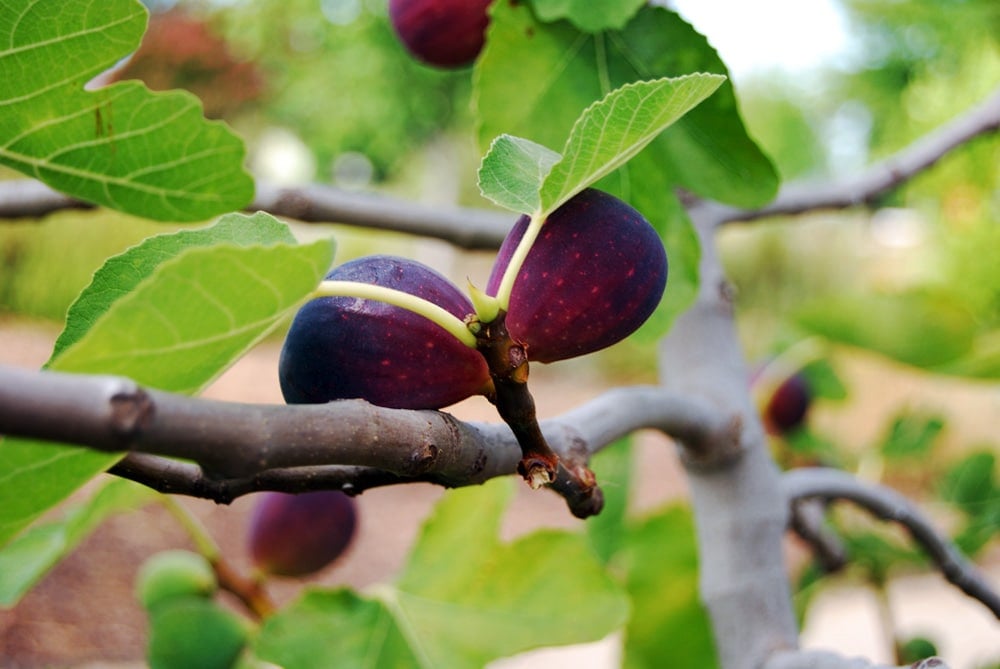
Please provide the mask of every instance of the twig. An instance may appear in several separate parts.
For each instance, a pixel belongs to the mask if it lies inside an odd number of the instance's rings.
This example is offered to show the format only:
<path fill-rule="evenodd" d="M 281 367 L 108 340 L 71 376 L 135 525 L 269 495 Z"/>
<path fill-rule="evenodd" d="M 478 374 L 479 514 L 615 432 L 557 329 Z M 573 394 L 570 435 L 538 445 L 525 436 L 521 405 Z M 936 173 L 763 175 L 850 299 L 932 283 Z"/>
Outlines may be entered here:
<path fill-rule="evenodd" d="M 826 209 L 841 209 L 870 203 L 885 193 L 912 178 L 918 173 L 932 166 L 951 151 L 978 136 L 993 132 L 1000 128 L 1000 89 L 983 102 L 880 162 L 874 164 L 856 176 L 840 181 L 825 181 L 821 183 L 793 182 L 784 187 L 770 204 L 759 209 L 743 210 L 706 203 L 712 209 L 717 224 L 740 221 L 750 221 L 766 217 L 785 216 Z"/>
<path fill-rule="evenodd" d="M 321 405 L 263 405 L 214 401 L 147 389 L 121 377 L 77 375 L 0 366 L 0 433 L 76 445 L 111 452 L 134 453 L 114 469 L 117 474 L 151 484 L 159 490 L 227 501 L 253 490 L 316 485 L 317 480 L 357 492 L 375 486 L 423 479 L 447 486 L 467 485 L 515 473 L 522 452 L 510 429 L 504 424 L 462 422 L 443 412 L 384 409 L 356 399 Z M 544 437 L 569 466 L 560 468 L 552 488 L 565 497 L 576 515 L 586 515 L 586 508 L 574 508 L 574 479 L 568 469 L 621 436 L 641 428 L 658 429 L 702 450 L 706 442 L 733 440 L 731 422 L 710 407 L 661 388 L 642 386 L 613 390 L 561 416 L 540 423 Z M 195 461 L 201 469 L 188 466 L 172 458 Z"/>
<path fill-rule="evenodd" d="M 843 544 L 836 535 L 823 525 L 826 506 L 824 501 L 810 498 L 797 500 L 791 504 L 790 527 L 801 538 L 812 546 L 821 568 L 828 573 L 836 572 L 843 568 L 847 562 L 847 557 Z"/>
<path fill-rule="evenodd" d="M 975 566 L 966 559 L 952 543 L 938 532 L 915 504 L 902 495 L 886 487 L 863 482 L 844 471 L 821 468 L 806 468 L 787 472 L 782 479 L 783 488 L 790 502 L 812 498 L 827 500 L 845 500 L 857 504 L 880 519 L 897 522 L 907 529 L 915 541 L 924 548 L 946 579 L 966 594 L 984 604 L 996 617 L 1000 619 L 1000 593 L 995 592 Z"/>
<path fill-rule="evenodd" d="M 298 187 L 281 188 L 259 180 L 256 185 L 257 195 L 246 211 L 261 211 L 306 222 L 357 224 L 367 227 L 442 239 L 466 249 L 493 249 L 498 247 L 514 221 L 514 216 L 492 210 L 428 205 L 376 194 L 354 192 L 317 184 Z M 764 217 L 798 214 L 815 210 L 844 208 L 868 203 L 932 165 L 952 150 L 975 137 L 995 131 L 1000 125 L 1000 91 L 979 105 L 854 177 L 840 182 L 794 182 L 786 185 L 770 205 L 756 209 L 739 209 L 707 201 L 692 201 L 689 210 L 719 225 L 729 222 L 750 221 Z M 93 206 L 57 192 L 34 180 L 0 181 L 0 219 L 35 218 L 67 208 L 88 208 Z"/>

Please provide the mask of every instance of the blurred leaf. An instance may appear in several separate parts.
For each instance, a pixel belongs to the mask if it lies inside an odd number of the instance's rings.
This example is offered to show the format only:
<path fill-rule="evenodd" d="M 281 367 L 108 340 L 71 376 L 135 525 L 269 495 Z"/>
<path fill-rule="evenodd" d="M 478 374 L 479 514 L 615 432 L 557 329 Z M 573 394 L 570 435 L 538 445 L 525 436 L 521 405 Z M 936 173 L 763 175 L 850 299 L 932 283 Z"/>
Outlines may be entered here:
<path fill-rule="evenodd" d="M 879 447 L 880 452 L 889 459 L 906 458 L 926 458 L 931 452 L 945 425 L 945 421 L 939 416 L 923 416 L 905 413 L 894 418 Z"/>
<path fill-rule="evenodd" d="M 1000 494 L 995 478 L 996 456 L 993 452 L 984 451 L 971 454 L 947 471 L 940 483 L 940 494 L 943 499 L 954 504 L 971 516 L 976 516 L 991 504 L 995 505 Z"/>
<path fill-rule="evenodd" d="M 900 663 L 912 665 L 930 657 L 936 656 L 938 652 L 937 648 L 932 641 L 924 637 L 912 637 L 899 644 L 897 658 Z"/>
<path fill-rule="evenodd" d="M 808 331 L 837 342 L 873 350 L 901 362 L 925 368 L 936 368 L 965 354 L 972 345 L 976 325 L 969 313 L 945 300 L 922 293 L 910 293 L 897 295 L 877 295 L 859 294 L 835 297 L 825 297 L 801 309 L 796 316 L 797 323 Z"/>
<path fill-rule="evenodd" d="M 988 379 L 1000 379 L 1000 331 L 980 332 L 972 342 L 969 350 L 962 356 L 935 368 L 936 372 L 966 377 Z"/>
<path fill-rule="evenodd" d="M 418 654 L 420 650 L 407 635 L 408 630 L 396 621 L 391 610 L 378 600 L 367 598 L 345 589 L 331 591 L 311 590 L 266 620 L 256 642 L 255 652 L 260 658 L 280 664 L 284 669 L 327 669 L 333 661 L 339 666 L 349 667 L 394 668 L 429 667 Z"/>
<path fill-rule="evenodd" d="M 830 361 L 824 358 L 810 362 L 799 371 L 805 378 L 812 396 L 817 399 L 824 399 L 836 401 L 845 400 L 848 396 L 848 391 Z"/>
<path fill-rule="evenodd" d="M 867 579 L 875 585 L 881 585 L 885 583 L 892 568 L 898 565 L 922 565 L 925 561 L 924 556 L 913 547 L 875 532 L 863 531 L 859 532 L 844 532 L 840 533 L 847 551 L 848 559 L 852 566 L 863 570 Z"/>
<path fill-rule="evenodd" d="M 542 22 L 550 22 L 565 18 L 582 31 L 591 33 L 611 29 L 622 29 L 647 0 L 602 0 L 598 3 L 591 0 L 531 0 L 535 13 Z"/>
<path fill-rule="evenodd" d="M 604 506 L 600 514 L 586 520 L 586 531 L 592 547 L 601 561 L 606 564 L 618 550 L 622 548 L 627 538 L 627 519 L 629 492 L 632 488 L 632 468 L 634 463 L 633 446 L 631 438 L 623 438 L 609 445 L 592 458 L 590 465 L 597 478 L 604 496 Z"/>
<path fill-rule="evenodd" d="M 486 48 L 476 64 L 474 79 L 480 143 L 485 146 L 497 135 L 508 132 L 548 146 L 560 146 L 583 110 L 611 91 L 632 82 L 704 72 L 727 74 L 726 68 L 706 40 L 676 14 L 661 7 L 643 7 L 623 30 L 589 35 L 564 22 L 542 24 L 536 21 L 528 7 L 514 3 L 494 3 Z M 777 188 L 777 177 L 770 162 L 748 136 L 738 113 L 731 83 L 726 81 L 716 93 L 657 138 L 646 150 L 655 156 L 656 170 L 629 169 L 627 178 L 632 189 L 650 188 L 657 190 L 679 185 L 706 197 L 741 206 L 757 206 L 771 200 Z"/>
<path fill-rule="evenodd" d="M 89 92 L 83 85 L 137 47 L 146 25 L 146 10 L 136 0 L 66 0 L 56 5 L 38 2 L 24 8 L 12 3 L 0 6 L 0 42 L 9 46 L 0 53 L 0 80 L 5 81 L 0 103 L 4 110 L 0 134 L 0 162 L 74 196 L 126 212 L 160 220 L 189 221 L 202 220 L 244 206 L 253 196 L 253 181 L 242 165 L 245 151 L 242 141 L 222 124 L 204 120 L 197 98 L 183 92 L 153 93 L 138 82 L 126 82 Z"/>
<path fill-rule="evenodd" d="M 676 506 L 649 518 L 630 529 L 622 561 L 627 571 L 627 587 L 632 603 L 632 613 L 625 631 L 625 654 L 622 666 L 626 669 L 658 669 L 665 666 L 665 658 L 669 658 L 669 666 L 681 669 L 710 669 L 718 664 L 713 635 L 698 593 L 698 558 L 691 515 L 687 508 Z"/>
<path fill-rule="evenodd" d="M 131 291 L 105 305 L 98 297 L 76 315 L 88 320 L 73 337 L 79 338 L 52 361 L 50 368 L 58 371 L 121 375 L 148 386 L 175 392 L 196 393 L 248 350 L 314 290 L 332 262 L 333 244 L 326 240 L 300 246 L 285 243 L 287 232 L 272 227 L 272 241 L 264 246 L 263 228 L 253 224 L 266 214 L 249 217 L 233 214 L 245 223 L 229 227 L 235 238 L 227 243 L 174 250 L 174 257 L 162 258 L 169 244 L 150 241 L 149 251 L 159 262 L 136 262 L 141 267 L 157 266 Z M 0 443 L 0 543 L 4 544 L 40 514 L 59 503 L 74 490 L 115 463 L 121 456 L 41 442 L 7 439 Z M 238 245 L 242 234 L 249 245 Z"/>
<path fill-rule="evenodd" d="M 264 624 L 255 650 L 262 658 L 292 669 L 328 667 L 332 657 L 339 665 L 431 669 L 446 667 L 457 669 L 481 667 L 491 660 L 538 647 L 598 640 L 622 624 L 627 614 L 627 599 L 602 571 L 581 535 L 549 531 L 538 532 L 504 545 L 497 537 L 501 516 L 512 494 L 511 481 L 502 478 L 479 487 L 450 490 L 427 522 L 397 583 L 379 588 L 366 598 L 346 591 L 310 591 Z"/>
<path fill-rule="evenodd" d="M 153 500 L 158 494 L 151 489 L 122 479 L 115 479 L 106 483 L 86 502 L 71 509 L 60 520 L 33 527 L 0 550 L 0 606 L 11 607 L 56 564 L 67 555 L 103 521 L 114 514 L 132 511 Z"/>
<path fill-rule="evenodd" d="M 495 139 L 483 159 L 478 174 L 479 187 L 483 196 L 501 206 L 521 214 L 532 214 L 540 208 L 540 192 L 542 184 L 554 165 L 563 157 L 548 148 L 525 139 L 504 134 Z"/>

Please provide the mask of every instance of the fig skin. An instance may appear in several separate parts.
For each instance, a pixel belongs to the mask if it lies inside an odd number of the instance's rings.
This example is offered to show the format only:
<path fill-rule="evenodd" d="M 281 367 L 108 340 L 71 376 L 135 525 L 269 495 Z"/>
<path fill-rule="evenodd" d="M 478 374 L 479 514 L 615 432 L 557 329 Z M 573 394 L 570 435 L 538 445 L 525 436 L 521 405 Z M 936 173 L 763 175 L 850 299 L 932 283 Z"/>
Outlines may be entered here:
<path fill-rule="evenodd" d="M 435 323 L 411 311 L 379 301 L 348 297 L 323 297 L 312 300 L 299 310 L 287 335 L 279 361 L 279 380 L 284 398 L 288 404 L 324 403 L 332 400 L 359 398 L 386 408 L 439 409 L 479 393 L 489 384 L 489 373 L 481 355 Z M 404 291 L 433 302 L 462 320 L 475 311 L 470 301 L 455 285 L 434 270 L 415 261 L 392 256 L 379 255 L 360 258 L 337 267 L 327 275 L 326 279 L 362 282 Z"/>
<path fill-rule="evenodd" d="M 506 325 L 512 337 L 526 345 L 529 361 L 550 362 L 575 357 L 608 347 L 632 333 L 648 319 L 659 303 L 666 285 L 668 266 L 666 255 L 659 235 L 637 210 L 615 197 L 595 189 L 584 189 L 549 216 L 528 254 L 514 283 L 506 316 Z M 503 243 L 487 285 L 487 293 L 495 296 L 506 268 L 529 223 L 529 216 L 521 216 Z"/>
<path fill-rule="evenodd" d="M 473 63 L 482 49 L 485 41 L 485 33 L 489 20 L 487 10 L 492 0 L 389 0 L 389 18 L 396 34 L 409 53 L 422 62 L 436 67 L 449 69 L 465 67 Z"/>
<path fill-rule="evenodd" d="M 315 573 L 337 560 L 349 547 L 356 532 L 358 515 L 355 500 L 343 492 L 331 490 L 294 494 L 275 492 L 261 493 L 251 516 L 248 537 L 249 551 L 255 567 L 263 573 L 289 577 L 304 577 Z"/>
<path fill-rule="evenodd" d="M 801 374 L 793 374 L 783 381 L 776 389 L 768 400 L 764 410 L 764 419 L 765 425 L 773 434 L 782 435 L 790 433 L 803 425 L 812 401 L 812 393 L 807 381 Z"/>
<path fill-rule="evenodd" d="M 217 580 L 212 566 L 204 556 L 185 550 L 177 549 L 156 553 L 144 562 L 138 572 L 136 582 L 136 595 L 143 607 L 148 610 L 152 610 L 164 602 L 182 597 L 197 596 L 209 598 L 217 591 Z"/>

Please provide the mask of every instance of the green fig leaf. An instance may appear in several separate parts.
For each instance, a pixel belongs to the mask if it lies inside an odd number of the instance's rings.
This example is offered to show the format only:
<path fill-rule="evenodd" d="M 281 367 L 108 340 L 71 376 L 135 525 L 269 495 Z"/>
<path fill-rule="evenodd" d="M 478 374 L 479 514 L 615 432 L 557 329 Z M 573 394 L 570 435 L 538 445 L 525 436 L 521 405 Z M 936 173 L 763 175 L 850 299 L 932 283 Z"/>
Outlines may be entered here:
<path fill-rule="evenodd" d="M 582 31 L 592 33 L 612 29 L 621 30 L 641 7 L 646 4 L 646 0 L 603 0 L 599 2 L 592 0 L 532 0 L 532 5 L 539 20 L 549 22 L 566 19 Z"/>
<path fill-rule="evenodd" d="M 619 168 L 635 156 L 661 133 L 714 92 L 726 80 L 725 76 L 712 74 L 693 74 L 680 77 L 637 82 L 622 86 L 587 108 L 575 123 L 563 150 L 563 159 L 552 168 L 544 182 L 540 196 L 543 217 L 548 215 L 578 192 Z"/>
<path fill-rule="evenodd" d="M 445 666 L 454 669 L 477 669 L 495 659 L 538 647 L 584 642 L 602 638 L 624 623 L 628 606 L 619 588 L 604 573 L 581 535 L 545 530 L 503 545 L 498 537 L 500 519 L 512 493 L 510 480 L 495 480 L 483 486 L 449 491 L 426 524 L 398 581 L 362 596 L 345 591 L 312 591 L 264 623 L 255 649 L 259 657 L 290 669 L 318 668 L 329 664 L 324 658 L 336 657 L 342 666 L 382 666 L 429 669 Z M 575 611 L 571 618 L 564 616 L 566 610 Z"/>
<path fill-rule="evenodd" d="M 501 133 L 510 133 L 550 147 L 560 147 L 585 109 L 615 89 L 634 82 L 680 77 L 698 72 L 726 75 L 727 69 L 707 40 L 675 13 L 662 7 L 644 6 L 623 29 L 584 34 L 568 22 L 540 23 L 524 3 L 493 3 L 486 46 L 474 69 L 474 101 L 477 109 L 479 142 L 484 147 Z M 777 191 L 778 176 L 770 161 L 750 138 L 739 114 L 732 84 L 726 80 L 714 94 L 660 134 L 647 148 L 656 170 L 626 169 L 627 192 L 617 191 L 631 202 L 630 193 L 640 190 L 672 190 L 679 186 L 704 197 L 742 207 L 757 207 L 769 201 Z"/>
<path fill-rule="evenodd" d="M 140 249 L 131 256 L 146 274 L 127 295 L 115 296 L 112 290 L 106 302 L 98 296 L 77 314 L 89 321 L 70 337 L 73 341 L 48 366 L 57 371 L 121 375 L 147 386 L 175 392 L 196 393 L 247 351 L 313 292 L 333 261 L 333 243 L 327 239 L 304 245 L 289 244 L 285 225 L 271 226 L 271 243 L 263 244 L 266 214 L 247 215 L 233 214 L 242 225 L 230 225 L 230 242 L 177 248 L 164 255 L 169 244 L 154 239 L 139 247 L 159 261 L 148 259 Z M 18 439 L 0 441 L 0 546 L 33 520 L 119 459 L 118 455 Z"/>
<path fill-rule="evenodd" d="M 484 197 L 503 207 L 522 214 L 530 214 L 540 210 L 540 193 L 542 184 L 554 165 L 562 158 L 560 154 L 529 140 L 509 135 L 501 135 L 495 139 L 483 159 L 479 172 L 479 188 Z"/>
<path fill-rule="evenodd" d="M 36 178 L 71 196 L 156 220 L 198 221 L 245 206 L 253 196 L 253 181 L 243 166 L 245 146 L 224 124 L 205 120 L 198 99 L 185 92 L 152 93 L 139 82 L 124 82 L 91 91 L 83 89 L 90 80 L 139 46 L 146 24 L 147 12 L 137 0 L 64 0 L 57 3 L 2 3 L 0 12 L 0 81 L 5 82 L 0 93 L 0 163 Z"/>
<path fill-rule="evenodd" d="M 627 542 L 620 557 L 620 566 L 624 572 L 633 610 L 625 630 L 624 659 L 622 666 L 627 669 L 652 669 L 663 666 L 663 658 L 670 658 L 670 666 L 712 669 L 718 666 L 713 634 L 698 592 L 698 555 L 692 518 L 688 508 L 673 506 L 630 527 Z"/>
<path fill-rule="evenodd" d="M 113 479 L 104 484 L 84 503 L 67 510 L 61 519 L 31 528 L 0 550 L 0 607 L 11 607 L 56 564 L 70 553 L 95 529 L 110 516 L 135 510 L 154 500 L 159 495 L 149 488 L 121 479 Z"/>

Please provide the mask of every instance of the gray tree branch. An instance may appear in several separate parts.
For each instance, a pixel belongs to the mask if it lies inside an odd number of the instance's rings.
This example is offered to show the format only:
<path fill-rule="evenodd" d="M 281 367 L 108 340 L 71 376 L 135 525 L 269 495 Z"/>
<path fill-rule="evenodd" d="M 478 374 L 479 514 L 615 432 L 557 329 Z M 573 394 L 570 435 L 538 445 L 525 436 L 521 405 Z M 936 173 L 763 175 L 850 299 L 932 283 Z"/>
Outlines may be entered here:
<path fill-rule="evenodd" d="M 808 182 L 794 182 L 787 184 L 770 204 L 757 209 L 738 209 L 710 202 L 698 202 L 695 207 L 704 209 L 704 215 L 717 225 L 730 222 L 749 221 L 767 217 L 787 216 L 825 209 L 841 209 L 868 204 L 932 166 L 953 150 L 979 136 L 995 132 L 1000 126 L 1000 88 L 989 98 L 942 126 L 915 141 L 895 154 L 871 166 L 857 175 L 838 181 Z"/>
<path fill-rule="evenodd" d="M 880 519 L 900 523 L 928 554 L 947 580 L 967 595 L 981 602 L 1000 619 L 1000 593 L 996 592 L 976 567 L 963 556 L 956 546 L 940 533 L 914 503 L 901 494 L 886 487 L 863 482 L 850 474 L 839 470 L 820 468 L 806 468 L 786 472 L 782 478 L 782 486 L 789 501 L 793 503 L 803 499 L 842 500 L 849 501 L 865 509 Z"/>
<path fill-rule="evenodd" d="M 118 377 L 77 375 L 0 366 L 0 434 L 77 445 L 103 451 L 131 453 L 113 472 L 136 479 L 162 491 L 207 497 L 223 502 L 255 490 L 337 487 L 359 492 L 369 487 L 407 481 L 428 481 L 451 487 L 479 483 L 493 477 L 514 474 L 522 453 L 505 423 L 465 423 L 444 412 L 384 409 L 356 399 L 320 405 L 271 405 L 235 403 L 195 398 L 140 387 L 131 380 Z M 568 466 L 583 461 L 612 441 L 639 429 L 658 429 L 680 440 L 695 454 L 713 449 L 711 441 L 735 441 L 736 425 L 706 405 L 661 388 L 638 386 L 613 390 L 558 417 L 542 421 L 543 433 Z M 552 487 L 573 506 L 571 481 L 563 470 Z M 196 462 L 196 468 L 177 460 Z"/>
<path fill-rule="evenodd" d="M 774 653 L 760 669 L 949 669 L 948 665 L 941 659 L 937 657 L 927 658 L 911 665 L 892 667 L 888 665 L 875 664 L 863 658 L 847 657 L 825 651 L 793 650 Z"/>
<path fill-rule="evenodd" d="M 442 239 L 468 250 L 497 248 L 516 218 L 511 214 L 487 209 L 433 206 L 375 194 L 358 193 L 318 184 L 283 189 L 258 180 L 256 197 L 247 209 L 309 222 L 352 224 Z M 978 136 L 996 131 L 1000 125 L 1000 90 L 982 103 L 853 178 L 830 182 L 794 182 L 787 185 L 769 205 L 756 209 L 740 209 L 705 201 L 694 201 L 690 205 L 693 214 L 716 225 L 738 221 L 750 221 L 764 217 L 794 215 L 816 210 L 843 208 L 869 203 L 935 163 L 954 149 Z M 35 218 L 67 208 L 87 208 L 93 206 L 57 192 L 33 179 L 0 181 L 0 219 Z"/>

